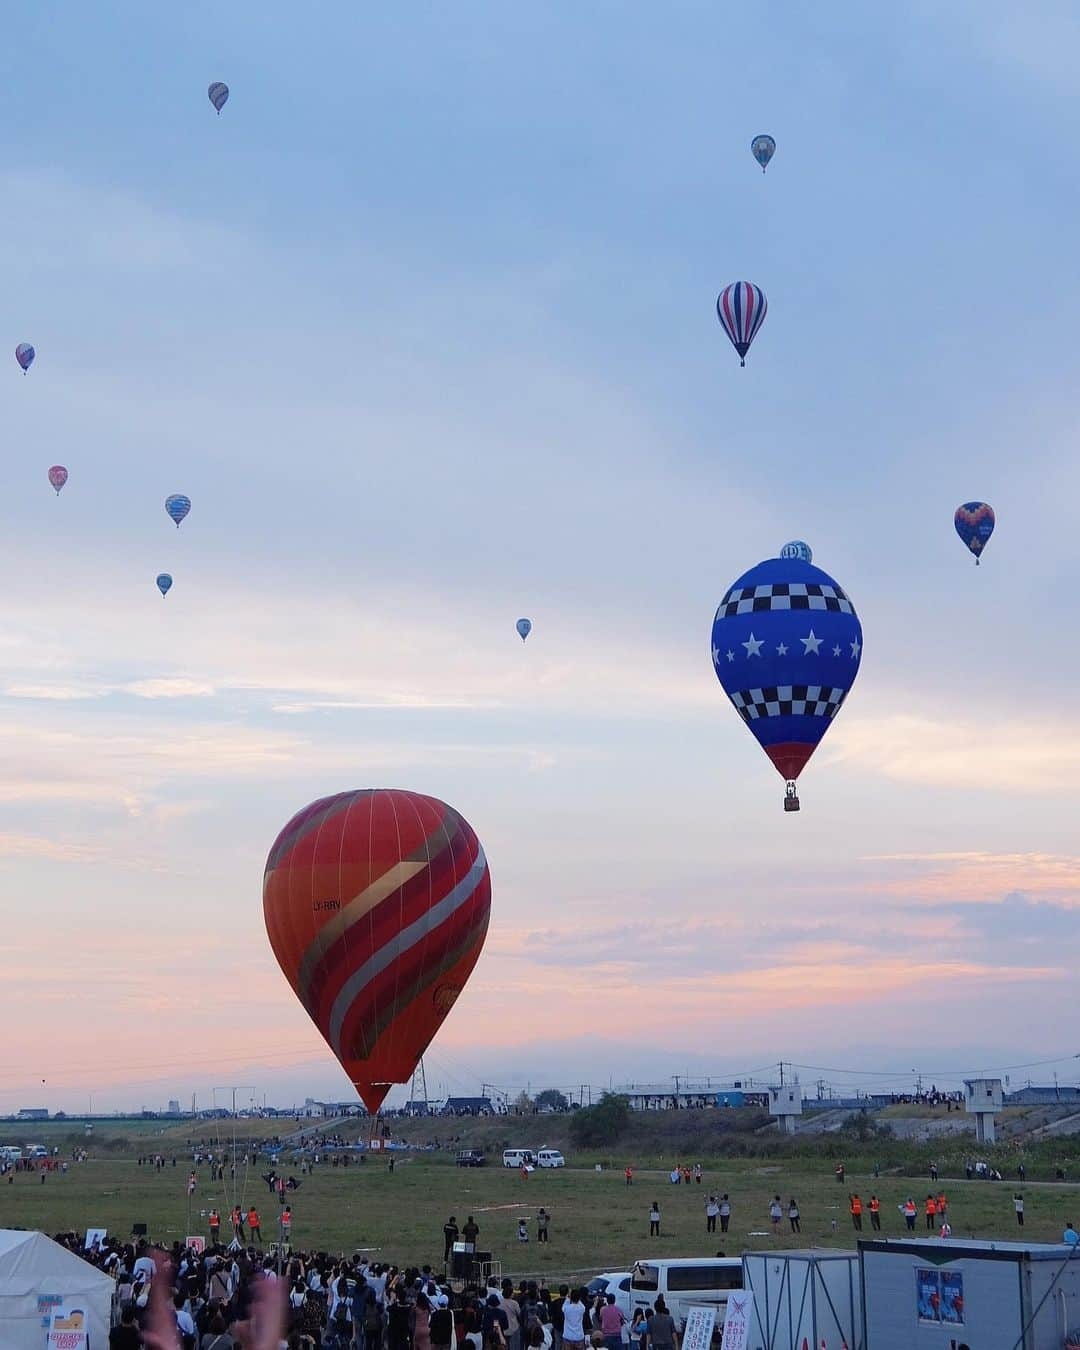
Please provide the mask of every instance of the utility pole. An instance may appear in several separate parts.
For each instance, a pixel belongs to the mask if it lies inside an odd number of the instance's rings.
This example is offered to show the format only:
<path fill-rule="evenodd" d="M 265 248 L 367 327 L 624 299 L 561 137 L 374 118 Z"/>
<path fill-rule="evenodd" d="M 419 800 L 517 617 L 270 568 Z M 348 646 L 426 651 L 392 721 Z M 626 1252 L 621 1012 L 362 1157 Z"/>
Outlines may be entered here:
<path fill-rule="evenodd" d="M 782 1088 L 784 1085 L 784 1063 L 781 1059 L 779 1063 L 779 1083 Z"/>
<path fill-rule="evenodd" d="M 236 1095 L 238 1091 L 245 1091 L 254 1094 L 256 1090 L 253 1085 L 228 1085 L 220 1088 L 216 1087 L 212 1089 L 214 1104 L 216 1109 L 218 1091 L 231 1092 L 231 1115 L 232 1127 L 231 1150 L 231 1180 L 233 1184 L 232 1193 L 230 1204 L 236 1204 L 235 1188 L 236 1176 Z"/>

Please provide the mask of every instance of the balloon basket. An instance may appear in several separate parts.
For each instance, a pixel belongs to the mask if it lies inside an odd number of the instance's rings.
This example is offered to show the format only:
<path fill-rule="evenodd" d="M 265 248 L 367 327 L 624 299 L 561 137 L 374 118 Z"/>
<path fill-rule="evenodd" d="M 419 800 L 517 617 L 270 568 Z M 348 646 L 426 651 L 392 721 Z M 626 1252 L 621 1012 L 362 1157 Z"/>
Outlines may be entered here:
<path fill-rule="evenodd" d="M 787 783 L 784 805 L 785 812 L 797 812 L 801 809 L 795 782 L 792 780 Z"/>

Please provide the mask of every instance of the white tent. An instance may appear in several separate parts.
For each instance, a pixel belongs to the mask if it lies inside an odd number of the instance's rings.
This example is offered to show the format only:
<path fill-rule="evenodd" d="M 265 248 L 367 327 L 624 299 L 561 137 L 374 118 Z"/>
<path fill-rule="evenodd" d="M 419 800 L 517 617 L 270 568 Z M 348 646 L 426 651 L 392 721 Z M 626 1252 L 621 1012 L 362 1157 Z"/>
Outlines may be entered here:
<path fill-rule="evenodd" d="M 29 1231 L 0 1230 L 0 1340 L 5 1350 L 41 1350 L 45 1343 L 51 1308 L 61 1301 L 68 1308 L 81 1308 L 86 1312 L 91 1350 L 107 1348 L 114 1283 L 112 1279 L 41 1233 Z"/>

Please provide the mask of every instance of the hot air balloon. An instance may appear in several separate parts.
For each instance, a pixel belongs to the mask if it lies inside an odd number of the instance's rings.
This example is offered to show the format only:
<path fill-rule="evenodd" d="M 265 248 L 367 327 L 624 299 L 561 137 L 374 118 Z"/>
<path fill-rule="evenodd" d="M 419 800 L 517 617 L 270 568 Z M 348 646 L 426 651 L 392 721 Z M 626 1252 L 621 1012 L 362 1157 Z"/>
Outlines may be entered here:
<path fill-rule="evenodd" d="M 516 623 L 516 630 L 524 643 L 532 629 L 532 623 L 530 619 L 526 618 L 520 618 Z"/>
<path fill-rule="evenodd" d="M 289 983 L 372 1113 L 377 1112 L 392 1084 L 406 1082 L 462 990 L 481 953 L 489 921 L 491 886 L 487 860 L 475 833 L 461 815 L 438 799 L 394 788 L 346 791 L 314 802 L 292 818 L 275 841 L 266 864 L 263 891 L 264 916 L 271 947 Z"/>
<path fill-rule="evenodd" d="M 191 509 L 191 500 L 184 494 L 172 494 L 165 500 L 165 509 L 178 528 Z"/>
<path fill-rule="evenodd" d="M 799 559 L 808 563 L 812 563 L 812 551 L 809 545 L 799 539 L 786 543 L 782 548 L 779 555 L 781 559 Z"/>
<path fill-rule="evenodd" d="M 219 115 L 229 97 L 229 91 L 228 87 L 224 82 L 216 81 L 210 84 L 208 88 L 208 96 L 217 113 Z"/>
<path fill-rule="evenodd" d="M 774 138 L 766 133 L 754 137 L 751 143 L 752 154 L 764 173 L 775 152 L 776 146 Z"/>
<path fill-rule="evenodd" d="M 34 347 L 28 343 L 19 343 L 15 350 L 16 360 L 25 375 L 35 358 L 36 354 Z"/>
<path fill-rule="evenodd" d="M 721 600 L 712 627 L 712 659 L 717 676 L 736 710 L 787 783 L 785 810 L 799 810 L 795 782 L 851 690 L 861 662 L 862 630 L 853 606 L 836 580 L 799 557 L 765 560 L 737 579 Z"/>
<path fill-rule="evenodd" d="M 156 578 L 156 584 L 163 597 L 167 595 L 173 584 L 173 579 L 171 575 L 166 573 L 160 573 Z"/>
<path fill-rule="evenodd" d="M 726 287 L 717 298 L 717 314 L 724 329 L 740 357 L 740 364 L 745 367 L 745 357 L 766 315 L 767 303 L 764 293 L 758 286 L 749 282 L 736 282 Z"/>
<path fill-rule="evenodd" d="M 957 508 L 954 517 L 954 525 L 957 533 L 965 545 L 975 557 L 976 565 L 979 564 L 981 554 L 994 531 L 996 520 L 994 510 L 986 503 L 974 501 L 966 503 Z"/>
<path fill-rule="evenodd" d="M 54 465 L 48 469 L 48 479 L 58 496 L 68 479 L 68 470 L 63 465 Z"/>

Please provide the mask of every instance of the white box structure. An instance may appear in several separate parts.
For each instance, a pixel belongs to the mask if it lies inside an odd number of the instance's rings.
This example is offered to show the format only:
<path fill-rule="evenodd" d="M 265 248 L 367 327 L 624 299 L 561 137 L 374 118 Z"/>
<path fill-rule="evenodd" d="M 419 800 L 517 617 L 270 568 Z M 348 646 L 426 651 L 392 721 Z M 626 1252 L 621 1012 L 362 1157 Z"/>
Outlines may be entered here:
<path fill-rule="evenodd" d="M 797 1078 L 794 1083 L 769 1087 L 769 1113 L 776 1117 L 780 1131 L 791 1134 L 795 1133 L 798 1119 L 801 1115 L 803 1106 L 800 1086 Z"/>
<path fill-rule="evenodd" d="M 756 1350 L 802 1350 L 803 1345 L 818 1350 L 820 1346 L 833 1347 L 847 1346 L 849 1350 L 865 1350 L 859 1265 L 855 1252 L 826 1249 L 810 1249 L 795 1251 L 743 1253 L 743 1286 L 754 1293 L 754 1308 L 748 1345 Z"/>
<path fill-rule="evenodd" d="M 979 1078 L 964 1081 L 966 1113 L 976 1116 L 976 1138 L 979 1143 L 993 1144 L 996 1138 L 995 1127 L 995 1116 L 1003 1109 L 1003 1085 L 1001 1078 Z"/>

